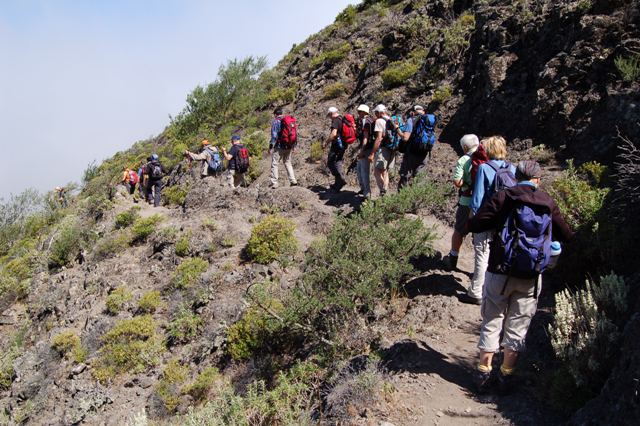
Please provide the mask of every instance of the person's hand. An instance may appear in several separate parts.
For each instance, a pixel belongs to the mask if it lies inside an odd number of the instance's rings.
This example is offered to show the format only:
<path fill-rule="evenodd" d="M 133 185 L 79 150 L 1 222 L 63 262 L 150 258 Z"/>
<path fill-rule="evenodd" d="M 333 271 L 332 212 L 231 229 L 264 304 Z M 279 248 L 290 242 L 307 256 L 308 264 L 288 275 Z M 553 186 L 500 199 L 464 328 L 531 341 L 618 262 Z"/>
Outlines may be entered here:
<path fill-rule="evenodd" d="M 368 159 L 370 163 L 373 163 L 374 159 L 374 155 L 372 152 L 372 154 L 368 156 Z"/>

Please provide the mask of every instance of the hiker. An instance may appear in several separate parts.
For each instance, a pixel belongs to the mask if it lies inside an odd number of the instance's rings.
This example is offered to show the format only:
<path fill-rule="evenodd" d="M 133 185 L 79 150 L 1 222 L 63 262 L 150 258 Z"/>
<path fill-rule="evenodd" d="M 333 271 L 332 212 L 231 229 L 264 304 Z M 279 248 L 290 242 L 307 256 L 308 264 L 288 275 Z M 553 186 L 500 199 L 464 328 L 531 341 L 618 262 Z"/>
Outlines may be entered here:
<path fill-rule="evenodd" d="M 394 167 L 397 147 L 393 146 L 396 140 L 392 138 L 388 127 L 393 125 L 391 118 L 387 112 L 387 108 L 382 103 L 373 108 L 376 119 L 374 125 L 374 130 L 375 140 L 372 153 L 369 156 L 369 161 L 373 162 L 375 155 L 374 175 L 379 191 L 380 196 L 384 196 L 387 193 L 389 184 L 389 170 Z M 393 130 L 397 133 L 401 130 Z"/>
<path fill-rule="evenodd" d="M 141 160 L 138 170 L 139 181 L 138 186 L 139 190 L 139 194 L 142 199 L 146 201 L 148 198 L 146 189 L 147 185 L 146 172 L 146 168 L 147 164 L 152 160 L 150 156 L 145 160 Z"/>
<path fill-rule="evenodd" d="M 402 136 L 404 141 L 402 150 L 404 153 L 400 169 L 400 177 L 398 187 L 399 190 L 405 186 L 418 174 L 426 169 L 431 153 L 433 147 L 437 140 L 435 129 L 437 118 L 432 114 L 427 114 L 421 105 L 415 105 L 413 109 L 415 116 L 408 120 Z"/>
<path fill-rule="evenodd" d="M 278 164 L 281 159 L 284 164 L 290 186 L 298 186 L 292 165 L 291 158 L 296 146 L 297 140 L 297 124 L 296 119 L 292 116 L 284 116 L 282 108 L 276 108 L 274 111 L 274 117 L 271 128 L 271 138 L 269 148 L 269 153 L 272 157 L 271 168 L 271 188 L 278 188 Z"/>
<path fill-rule="evenodd" d="M 165 169 L 160 162 L 158 155 L 154 153 L 150 156 L 151 160 L 145 167 L 145 172 L 147 183 L 146 188 L 147 198 L 148 202 L 156 207 L 160 206 L 161 193 L 163 186 L 162 179 L 165 173 Z"/>
<path fill-rule="evenodd" d="M 357 157 L 357 174 L 360 187 L 360 195 L 366 199 L 370 199 L 371 195 L 370 188 L 370 175 L 371 163 L 369 158 L 373 152 L 373 121 L 369 114 L 370 111 L 367 105 L 361 104 L 357 109 L 358 117 L 356 125 L 357 135 L 360 145 Z"/>
<path fill-rule="evenodd" d="M 349 143 L 352 143 L 355 139 L 355 121 L 351 115 L 340 116 L 337 107 L 329 107 L 327 111 L 327 117 L 331 119 L 330 132 L 329 136 L 323 144 L 323 149 L 330 146 L 327 158 L 327 166 L 333 175 L 335 180 L 329 189 L 339 192 L 347 183 L 343 169 L 343 161 L 345 153 Z M 347 116 L 351 117 L 352 122 L 346 120 Z"/>
<path fill-rule="evenodd" d="M 239 135 L 232 135 L 231 140 L 232 146 L 228 153 L 223 146 L 223 155 L 228 162 L 228 183 L 230 187 L 235 188 L 245 185 L 245 174 L 249 168 L 249 154 L 247 148 L 241 144 L 241 139 Z"/>
<path fill-rule="evenodd" d="M 130 168 L 126 166 L 123 167 L 123 172 L 121 182 L 125 187 L 127 191 L 132 196 L 135 190 L 135 183 L 132 182 L 132 177 L 131 172 L 132 172 Z"/>
<path fill-rule="evenodd" d="M 480 143 L 478 137 L 474 134 L 468 134 L 461 137 L 460 144 L 464 154 L 457 161 L 452 178 L 454 186 L 459 190 L 459 197 L 455 217 L 454 231 L 451 240 L 451 248 L 449 253 L 443 260 L 445 267 L 449 270 L 453 270 L 457 268 L 458 257 L 460 248 L 467 233 L 466 227 L 471 212 L 470 207 L 472 190 L 471 189 L 473 183 L 471 178 L 472 156 L 478 148 Z"/>
<path fill-rule="evenodd" d="M 496 378 L 501 391 L 507 391 L 511 384 L 518 355 L 524 348 L 526 335 L 532 318 L 537 309 L 537 299 L 541 289 L 541 274 L 549 264 L 551 239 L 567 242 L 574 235 L 563 218 L 557 205 L 547 193 L 539 189 L 541 169 L 536 161 L 520 161 L 516 171 L 517 184 L 493 195 L 469 222 L 469 230 L 477 234 L 498 230 L 491 248 L 482 305 L 482 322 L 478 347 L 480 351 L 478 364 L 474 379 L 479 391 L 485 391 L 491 382 L 492 360 L 495 352 L 503 347 L 503 361 Z"/>
<path fill-rule="evenodd" d="M 66 208 L 68 205 L 66 194 L 67 190 L 63 187 L 58 186 L 55 188 L 56 200 L 62 208 Z"/>
<path fill-rule="evenodd" d="M 205 178 L 209 176 L 217 176 L 222 170 L 222 161 L 219 153 L 217 147 L 211 147 L 208 140 L 205 139 L 201 141 L 202 151 L 198 154 L 185 150 L 185 155 L 191 160 L 202 161 L 201 170 L 201 178 Z"/>
<path fill-rule="evenodd" d="M 515 167 L 505 160 L 507 152 L 505 139 L 499 136 L 493 136 L 481 141 L 489 161 L 479 166 L 473 188 L 470 206 L 472 214 L 476 214 L 483 203 L 501 189 L 515 185 Z M 474 271 L 471 283 L 466 293 L 459 297 L 460 302 L 481 305 L 485 275 L 489 258 L 489 249 L 493 234 L 492 230 L 473 234 L 474 264 Z M 497 170 L 500 170 L 499 180 Z"/>

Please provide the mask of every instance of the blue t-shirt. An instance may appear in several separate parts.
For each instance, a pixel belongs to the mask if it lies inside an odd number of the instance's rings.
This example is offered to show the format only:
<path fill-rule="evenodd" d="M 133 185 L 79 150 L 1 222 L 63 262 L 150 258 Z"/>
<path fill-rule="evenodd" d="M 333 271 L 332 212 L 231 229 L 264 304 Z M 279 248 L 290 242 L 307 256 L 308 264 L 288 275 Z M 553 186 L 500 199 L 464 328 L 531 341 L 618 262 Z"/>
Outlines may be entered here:
<path fill-rule="evenodd" d="M 484 163 L 479 166 L 474 185 L 472 198 L 470 207 L 474 215 L 486 201 L 491 191 L 490 190 L 494 182 L 496 171 L 488 164 Z M 506 160 L 490 160 L 499 168 L 504 166 Z M 510 167 L 511 172 L 515 175 L 516 169 L 512 163 Z"/>

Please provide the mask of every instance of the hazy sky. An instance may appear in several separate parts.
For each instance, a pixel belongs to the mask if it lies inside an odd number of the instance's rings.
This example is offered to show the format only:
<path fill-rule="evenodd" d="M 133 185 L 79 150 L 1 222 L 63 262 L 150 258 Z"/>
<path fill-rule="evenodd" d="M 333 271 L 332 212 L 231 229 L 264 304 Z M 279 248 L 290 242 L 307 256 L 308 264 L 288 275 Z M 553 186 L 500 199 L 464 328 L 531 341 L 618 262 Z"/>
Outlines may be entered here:
<path fill-rule="evenodd" d="M 353 0 L 243 0 L 227 1 L 209 0 L 0 0 L 0 198 L 32 186 L 43 191 L 71 181 L 79 181 L 83 171 L 92 160 L 102 160 L 142 139 L 158 134 L 168 123 L 169 114 L 174 115 L 182 109 L 187 94 L 198 84 L 205 84 L 215 79 L 218 67 L 228 59 L 250 55 L 267 55 L 271 65 L 275 64 L 291 47 L 332 22 L 338 13 Z"/>

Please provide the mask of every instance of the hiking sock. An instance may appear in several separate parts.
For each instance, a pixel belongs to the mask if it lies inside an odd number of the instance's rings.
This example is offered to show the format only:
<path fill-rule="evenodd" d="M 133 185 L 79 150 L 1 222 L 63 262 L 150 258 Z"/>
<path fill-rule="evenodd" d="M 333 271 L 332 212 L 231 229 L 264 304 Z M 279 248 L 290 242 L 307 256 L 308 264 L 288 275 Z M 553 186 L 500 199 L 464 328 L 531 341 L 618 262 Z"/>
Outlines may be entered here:
<path fill-rule="evenodd" d="M 512 367 L 510 368 L 503 365 L 500 368 L 502 375 L 507 376 L 508 376 L 514 373 L 515 371 L 515 367 Z"/>
<path fill-rule="evenodd" d="M 477 370 L 483 373 L 489 373 L 492 371 L 492 367 L 490 366 L 486 366 L 478 363 Z"/>

